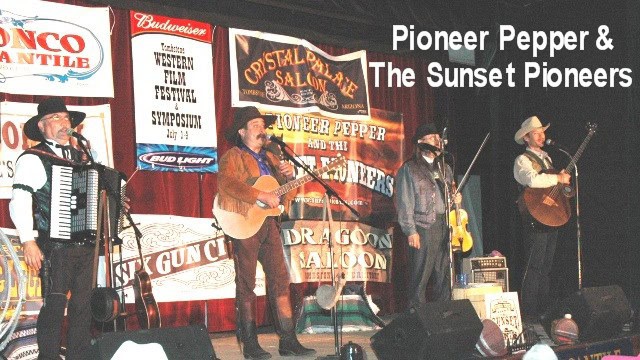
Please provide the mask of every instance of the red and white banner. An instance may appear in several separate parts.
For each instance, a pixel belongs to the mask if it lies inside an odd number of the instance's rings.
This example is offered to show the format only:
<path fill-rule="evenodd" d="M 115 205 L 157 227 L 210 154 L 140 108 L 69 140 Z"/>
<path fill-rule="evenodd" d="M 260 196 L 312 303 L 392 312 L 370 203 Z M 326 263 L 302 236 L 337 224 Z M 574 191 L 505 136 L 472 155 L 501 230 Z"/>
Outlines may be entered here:
<path fill-rule="evenodd" d="M 184 172 L 217 172 L 217 142 L 215 117 L 212 52 L 212 28 L 210 24 L 131 11 L 130 13 L 137 151 L 137 167 L 144 170 Z"/>
<path fill-rule="evenodd" d="M 73 96 L 78 97 L 114 97 L 109 15 L 109 8 L 84 7 L 61 4 L 44 1 L 21 0 L 19 1 L 1 1 L 0 6 L 0 57 L 0 92 L 16 94 Z"/>
<path fill-rule="evenodd" d="M 30 140 L 24 135 L 23 128 L 24 124 L 28 119 L 37 114 L 37 104 L 33 103 L 1 102 L 0 107 L 0 122 L 1 130 L 0 153 L 0 199 L 11 199 L 11 194 L 16 160 L 23 151 L 37 143 Z M 90 141 L 92 155 L 96 161 L 113 168 L 113 155 L 111 129 L 111 113 L 109 104 L 92 106 L 68 106 L 68 110 L 79 111 L 86 113 L 86 119 L 75 129 Z"/>
<path fill-rule="evenodd" d="M 150 277 L 155 301 L 162 302 L 235 298 L 235 271 L 232 257 L 227 251 L 223 234 L 212 227 L 212 219 L 195 218 L 163 215 L 131 215 L 142 233 L 141 245 L 145 269 Z M 128 228 L 119 235 L 123 241 L 122 249 L 123 265 L 115 264 L 116 279 L 121 278 L 124 285 L 127 303 L 135 300 L 133 289 L 133 274 L 140 266 L 140 258 L 133 228 Z M 265 294 L 264 272 L 258 262 L 255 293 L 260 296 Z"/>

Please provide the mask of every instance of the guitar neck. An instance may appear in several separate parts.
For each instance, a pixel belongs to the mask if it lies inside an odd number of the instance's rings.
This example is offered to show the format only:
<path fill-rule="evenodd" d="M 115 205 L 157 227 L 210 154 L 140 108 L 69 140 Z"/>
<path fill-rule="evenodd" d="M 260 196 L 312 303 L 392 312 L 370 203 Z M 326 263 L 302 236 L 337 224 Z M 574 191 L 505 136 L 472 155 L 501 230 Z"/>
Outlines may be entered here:
<path fill-rule="evenodd" d="M 593 132 L 590 132 L 586 137 L 578 149 L 575 154 L 571 159 L 570 163 L 566 166 L 565 171 L 569 173 L 570 172 L 572 171 L 576 164 L 578 160 L 581 156 L 590 140 L 592 138 Z"/>
<path fill-rule="evenodd" d="M 273 190 L 272 193 L 278 196 L 283 195 L 290 191 L 311 181 L 315 179 L 311 174 L 307 174 L 300 178 L 291 181 Z M 327 165 L 312 172 L 316 177 L 332 169 L 333 167 L 331 163 Z"/>

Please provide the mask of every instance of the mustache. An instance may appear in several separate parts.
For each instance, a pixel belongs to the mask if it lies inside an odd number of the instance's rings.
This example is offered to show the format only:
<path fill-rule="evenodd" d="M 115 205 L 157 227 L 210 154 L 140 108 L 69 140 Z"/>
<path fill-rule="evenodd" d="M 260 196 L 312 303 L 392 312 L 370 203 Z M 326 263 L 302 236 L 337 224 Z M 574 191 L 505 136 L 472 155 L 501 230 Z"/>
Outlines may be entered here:
<path fill-rule="evenodd" d="M 267 139 L 267 135 L 263 133 L 259 134 L 255 137 L 258 139 L 268 140 Z"/>

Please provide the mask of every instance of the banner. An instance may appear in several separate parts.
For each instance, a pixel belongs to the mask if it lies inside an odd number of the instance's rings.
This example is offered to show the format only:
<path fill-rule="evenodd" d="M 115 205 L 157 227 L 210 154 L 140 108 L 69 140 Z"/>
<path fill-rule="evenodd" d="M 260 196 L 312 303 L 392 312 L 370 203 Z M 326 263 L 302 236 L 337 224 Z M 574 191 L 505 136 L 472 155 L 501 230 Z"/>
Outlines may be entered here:
<path fill-rule="evenodd" d="M 281 229 L 285 255 L 290 267 L 290 274 L 292 283 L 309 282 L 330 282 L 332 263 L 339 280 L 343 276 L 346 281 L 360 281 L 391 282 L 391 257 L 393 240 L 392 229 L 384 230 L 356 222 L 337 222 L 333 225 L 328 222 L 299 220 L 284 222 Z M 333 250 L 329 247 L 330 241 Z"/>
<path fill-rule="evenodd" d="M 227 251 L 223 232 L 216 232 L 212 225 L 212 219 L 195 218 L 161 215 L 131 215 L 142 234 L 141 245 L 145 268 L 151 279 L 154 298 L 158 302 L 182 301 L 235 298 L 235 273 L 233 260 Z M 126 301 L 132 303 L 135 299 L 133 288 L 133 274 L 141 265 L 138 247 L 133 229 L 129 227 L 119 235 L 123 239 L 122 252 L 123 262 L 114 264 L 117 286 L 124 285 Z M 258 262 L 255 293 L 260 296 L 265 294 L 264 272 Z"/>
<path fill-rule="evenodd" d="M 347 119 L 368 119 L 370 107 L 369 103 L 366 54 L 364 50 L 339 56 L 331 56 L 305 40 L 279 35 L 231 28 L 229 30 L 232 106 L 237 107 L 253 105 L 272 111 L 290 111 L 298 113 L 318 112 L 326 116 L 337 116 Z"/>
<path fill-rule="evenodd" d="M 50 95 L 84 97 L 114 97 L 109 15 L 109 9 L 105 7 L 82 7 L 43 1 L 22 0 L 20 1 L 3 1 L 0 5 L 0 56 L 0 92 L 33 95 Z"/>
<path fill-rule="evenodd" d="M 16 162 L 19 155 L 25 150 L 38 143 L 30 140 L 24 135 L 23 128 L 24 124 L 28 119 L 37 114 L 37 104 L 31 103 L 1 102 L 0 107 L 0 122 L 1 130 L 0 153 L 0 199 L 10 199 L 11 195 Z M 113 155 L 111 129 L 111 119 L 110 104 L 91 106 L 68 106 L 68 110 L 79 111 L 86 113 L 86 119 L 75 129 L 90 141 L 92 155 L 96 161 L 113 168 Z M 71 138 L 72 144 L 76 140 Z"/>
<path fill-rule="evenodd" d="M 24 256 L 19 238 L 16 229 L 0 228 L 11 242 L 19 258 L 21 267 L 25 272 L 27 276 L 26 281 L 26 298 L 21 309 L 21 315 L 37 315 L 43 305 L 41 287 L 41 280 L 37 271 L 29 268 L 24 260 Z M 5 274 L 7 274 L 7 269 L 4 268 L 5 264 L 14 273 L 12 260 L 7 259 L 7 262 L 0 262 L 0 276 L 2 280 L 0 280 L 0 298 L 3 302 L 9 300 L 10 309 L 15 309 L 19 300 L 17 277 L 13 276 L 11 287 L 9 287 L 5 280 Z M 9 254 L 6 250 L 2 254 Z"/>
<path fill-rule="evenodd" d="M 130 13 L 137 152 L 137 168 L 144 170 L 183 172 L 217 172 L 217 142 L 213 88 L 212 39 L 211 25 L 190 20 L 172 18 L 130 11 Z"/>
<path fill-rule="evenodd" d="M 299 160 L 312 169 L 316 169 L 327 164 L 339 154 L 347 158 L 347 165 L 334 171 L 323 174 L 321 178 L 358 213 L 356 214 L 340 204 L 336 198 L 331 198 L 331 206 L 335 219 L 348 220 L 356 220 L 370 224 L 383 224 L 395 218 L 393 199 L 396 172 L 403 162 L 403 126 L 401 114 L 371 108 L 371 118 L 367 121 L 345 120 L 341 118 L 328 118 L 317 113 L 303 114 L 274 112 L 278 117 L 272 131 L 275 136 L 279 137 L 292 148 L 295 153 L 300 155 Z M 327 192 L 319 182 L 311 181 L 300 188 L 291 205 L 289 216 L 294 219 L 322 219 L 323 196 Z M 296 167 L 296 177 L 299 178 L 305 175 L 304 169 Z"/>

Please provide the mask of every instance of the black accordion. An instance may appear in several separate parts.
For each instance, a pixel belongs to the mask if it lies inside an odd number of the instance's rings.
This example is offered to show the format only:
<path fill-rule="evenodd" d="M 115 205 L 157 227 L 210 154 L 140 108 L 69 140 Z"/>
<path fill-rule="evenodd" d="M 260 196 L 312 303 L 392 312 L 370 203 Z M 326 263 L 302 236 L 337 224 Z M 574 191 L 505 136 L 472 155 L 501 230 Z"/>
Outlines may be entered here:
<path fill-rule="evenodd" d="M 49 238 L 53 241 L 65 243 L 93 241 L 97 237 L 99 223 L 98 214 L 101 203 L 101 193 L 105 189 L 107 205 L 103 207 L 103 211 L 108 211 L 110 237 L 117 243 L 121 242 L 117 236 L 122 229 L 124 214 L 122 210 L 125 196 L 126 176 L 114 169 L 98 164 L 92 165 L 79 165 L 71 166 L 53 165 L 52 169 L 51 208 L 51 215 L 49 233 Z"/>

